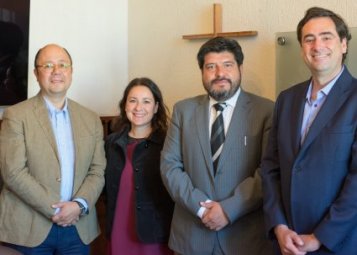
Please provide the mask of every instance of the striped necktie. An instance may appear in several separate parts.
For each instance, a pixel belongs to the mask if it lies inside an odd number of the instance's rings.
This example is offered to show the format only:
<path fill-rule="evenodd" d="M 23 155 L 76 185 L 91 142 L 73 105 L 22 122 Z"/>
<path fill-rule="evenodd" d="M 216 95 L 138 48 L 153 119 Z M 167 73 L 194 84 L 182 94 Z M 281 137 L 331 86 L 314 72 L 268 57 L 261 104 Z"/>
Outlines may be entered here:
<path fill-rule="evenodd" d="M 211 134 L 211 149 L 213 162 L 214 170 L 214 174 L 216 174 L 217 167 L 219 159 L 220 154 L 222 150 L 225 138 L 224 124 L 223 117 L 222 113 L 227 104 L 224 103 L 217 103 L 213 105 L 216 110 L 216 118 L 213 123 L 212 125 Z"/>

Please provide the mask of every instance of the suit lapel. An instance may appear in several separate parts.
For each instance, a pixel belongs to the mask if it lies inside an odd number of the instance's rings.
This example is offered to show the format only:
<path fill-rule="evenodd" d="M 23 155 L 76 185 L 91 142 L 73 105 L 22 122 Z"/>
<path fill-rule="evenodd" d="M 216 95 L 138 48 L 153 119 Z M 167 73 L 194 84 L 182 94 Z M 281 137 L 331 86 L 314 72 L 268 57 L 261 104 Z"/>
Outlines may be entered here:
<path fill-rule="evenodd" d="M 245 126 L 251 123 L 247 123 L 248 117 L 250 110 L 250 100 L 246 93 L 242 89 L 236 103 L 236 105 L 233 111 L 232 117 L 227 132 L 226 137 L 221 155 L 218 164 L 217 169 L 217 173 L 222 170 L 225 163 L 228 162 L 229 164 L 227 157 L 229 153 L 226 152 L 231 151 L 233 145 L 238 142 L 238 137 L 242 134 L 242 130 L 246 130 Z"/>
<path fill-rule="evenodd" d="M 41 95 L 37 94 L 35 102 L 34 100 L 34 114 L 44 132 L 45 136 L 48 140 L 51 146 L 55 153 L 56 157 L 59 163 L 59 158 L 58 154 L 56 141 L 54 135 L 49 117 L 48 109 L 46 107 L 45 102 Z"/>
<path fill-rule="evenodd" d="M 306 99 L 306 94 L 311 80 L 307 80 L 309 81 L 306 81 L 293 99 L 292 106 L 291 116 L 290 121 L 285 124 L 291 127 L 292 127 L 292 143 L 294 154 L 296 155 L 299 153 L 301 141 L 301 130 L 303 119 L 304 110 Z"/>
<path fill-rule="evenodd" d="M 348 96 L 348 92 L 350 88 L 350 85 L 352 81 L 352 77 L 349 73 L 346 68 L 342 74 L 333 87 L 328 95 L 324 104 L 321 108 L 314 121 L 311 126 L 309 131 L 301 148 L 301 151 L 305 150 L 313 141 L 330 120 L 338 111 L 342 104 L 344 103 Z"/>
<path fill-rule="evenodd" d="M 70 99 L 66 99 L 68 100 L 68 108 L 70 116 L 71 125 L 72 129 L 72 133 L 74 146 L 75 158 L 77 158 L 79 154 L 79 149 L 80 142 L 79 144 L 80 138 L 80 132 L 82 129 L 78 111 L 77 110 L 76 105 Z M 80 179 L 75 177 L 78 173 L 77 168 L 78 170 L 78 160 L 75 160 L 74 171 L 74 190 L 78 187 L 79 183 L 77 183 Z"/>
<path fill-rule="evenodd" d="M 195 114 L 194 114 L 196 133 L 198 134 L 198 138 L 200 145 L 202 151 L 204 155 L 205 161 L 211 177 L 214 178 L 214 174 L 211 150 L 209 132 L 209 113 L 208 109 L 209 105 L 209 100 L 208 96 L 205 96 L 201 98 L 201 99 L 198 106 L 195 110 Z"/>
<path fill-rule="evenodd" d="M 72 134 L 74 142 L 75 149 L 75 153 L 77 153 L 78 149 L 78 142 L 77 142 L 80 136 L 79 130 L 80 132 L 81 128 L 81 124 L 80 120 L 78 116 L 77 110 L 75 106 L 71 100 L 70 99 L 66 99 L 68 100 L 68 108 L 70 116 L 71 123 L 72 129 Z"/>

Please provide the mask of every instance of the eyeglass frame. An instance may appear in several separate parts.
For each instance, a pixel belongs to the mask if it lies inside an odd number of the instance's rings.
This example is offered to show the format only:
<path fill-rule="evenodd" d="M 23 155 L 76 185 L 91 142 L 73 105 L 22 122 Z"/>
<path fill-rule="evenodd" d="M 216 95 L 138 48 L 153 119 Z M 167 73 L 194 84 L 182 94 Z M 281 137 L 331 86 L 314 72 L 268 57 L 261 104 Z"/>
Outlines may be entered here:
<path fill-rule="evenodd" d="M 65 71 L 70 70 L 68 69 L 72 67 L 72 64 L 66 63 L 61 63 L 55 64 L 50 62 L 42 65 L 35 65 L 36 69 L 39 68 L 44 68 L 42 69 L 46 72 L 54 72 L 52 71 L 56 68 L 55 67 L 62 71 Z"/>

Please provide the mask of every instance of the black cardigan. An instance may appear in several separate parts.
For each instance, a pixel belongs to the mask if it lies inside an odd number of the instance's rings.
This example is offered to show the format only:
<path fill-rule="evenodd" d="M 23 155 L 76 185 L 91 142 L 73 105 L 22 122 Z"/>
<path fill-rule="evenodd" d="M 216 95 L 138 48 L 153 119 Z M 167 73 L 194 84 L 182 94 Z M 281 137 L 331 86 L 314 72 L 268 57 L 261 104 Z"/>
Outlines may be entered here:
<path fill-rule="evenodd" d="M 166 134 L 157 132 L 153 132 L 151 136 L 137 144 L 133 154 L 134 185 L 136 232 L 139 240 L 145 243 L 164 243 L 168 241 L 170 227 L 173 211 L 174 204 L 162 182 L 160 174 L 160 155 Z M 107 138 L 105 145 L 107 164 L 105 174 L 106 186 L 105 184 L 106 198 L 106 235 L 110 238 L 115 213 L 115 209 L 120 210 L 120 208 L 115 208 L 121 175 L 125 165 L 125 160 L 126 148 L 128 141 L 128 129 L 121 132 L 113 133 Z"/>

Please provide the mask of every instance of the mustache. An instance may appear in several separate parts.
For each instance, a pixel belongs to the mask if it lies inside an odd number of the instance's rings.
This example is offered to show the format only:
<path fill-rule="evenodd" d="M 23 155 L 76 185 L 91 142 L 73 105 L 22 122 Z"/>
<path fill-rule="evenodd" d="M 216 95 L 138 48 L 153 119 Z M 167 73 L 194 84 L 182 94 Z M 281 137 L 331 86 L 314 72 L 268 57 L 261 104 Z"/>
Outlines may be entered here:
<path fill-rule="evenodd" d="M 230 83 L 231 85 L 232 83 L 231 79 L 225 78 L 217 78 L 215 79 L 214 79 L 210 82 L 213 83 L 221 81 L 226 81 Z"/>

